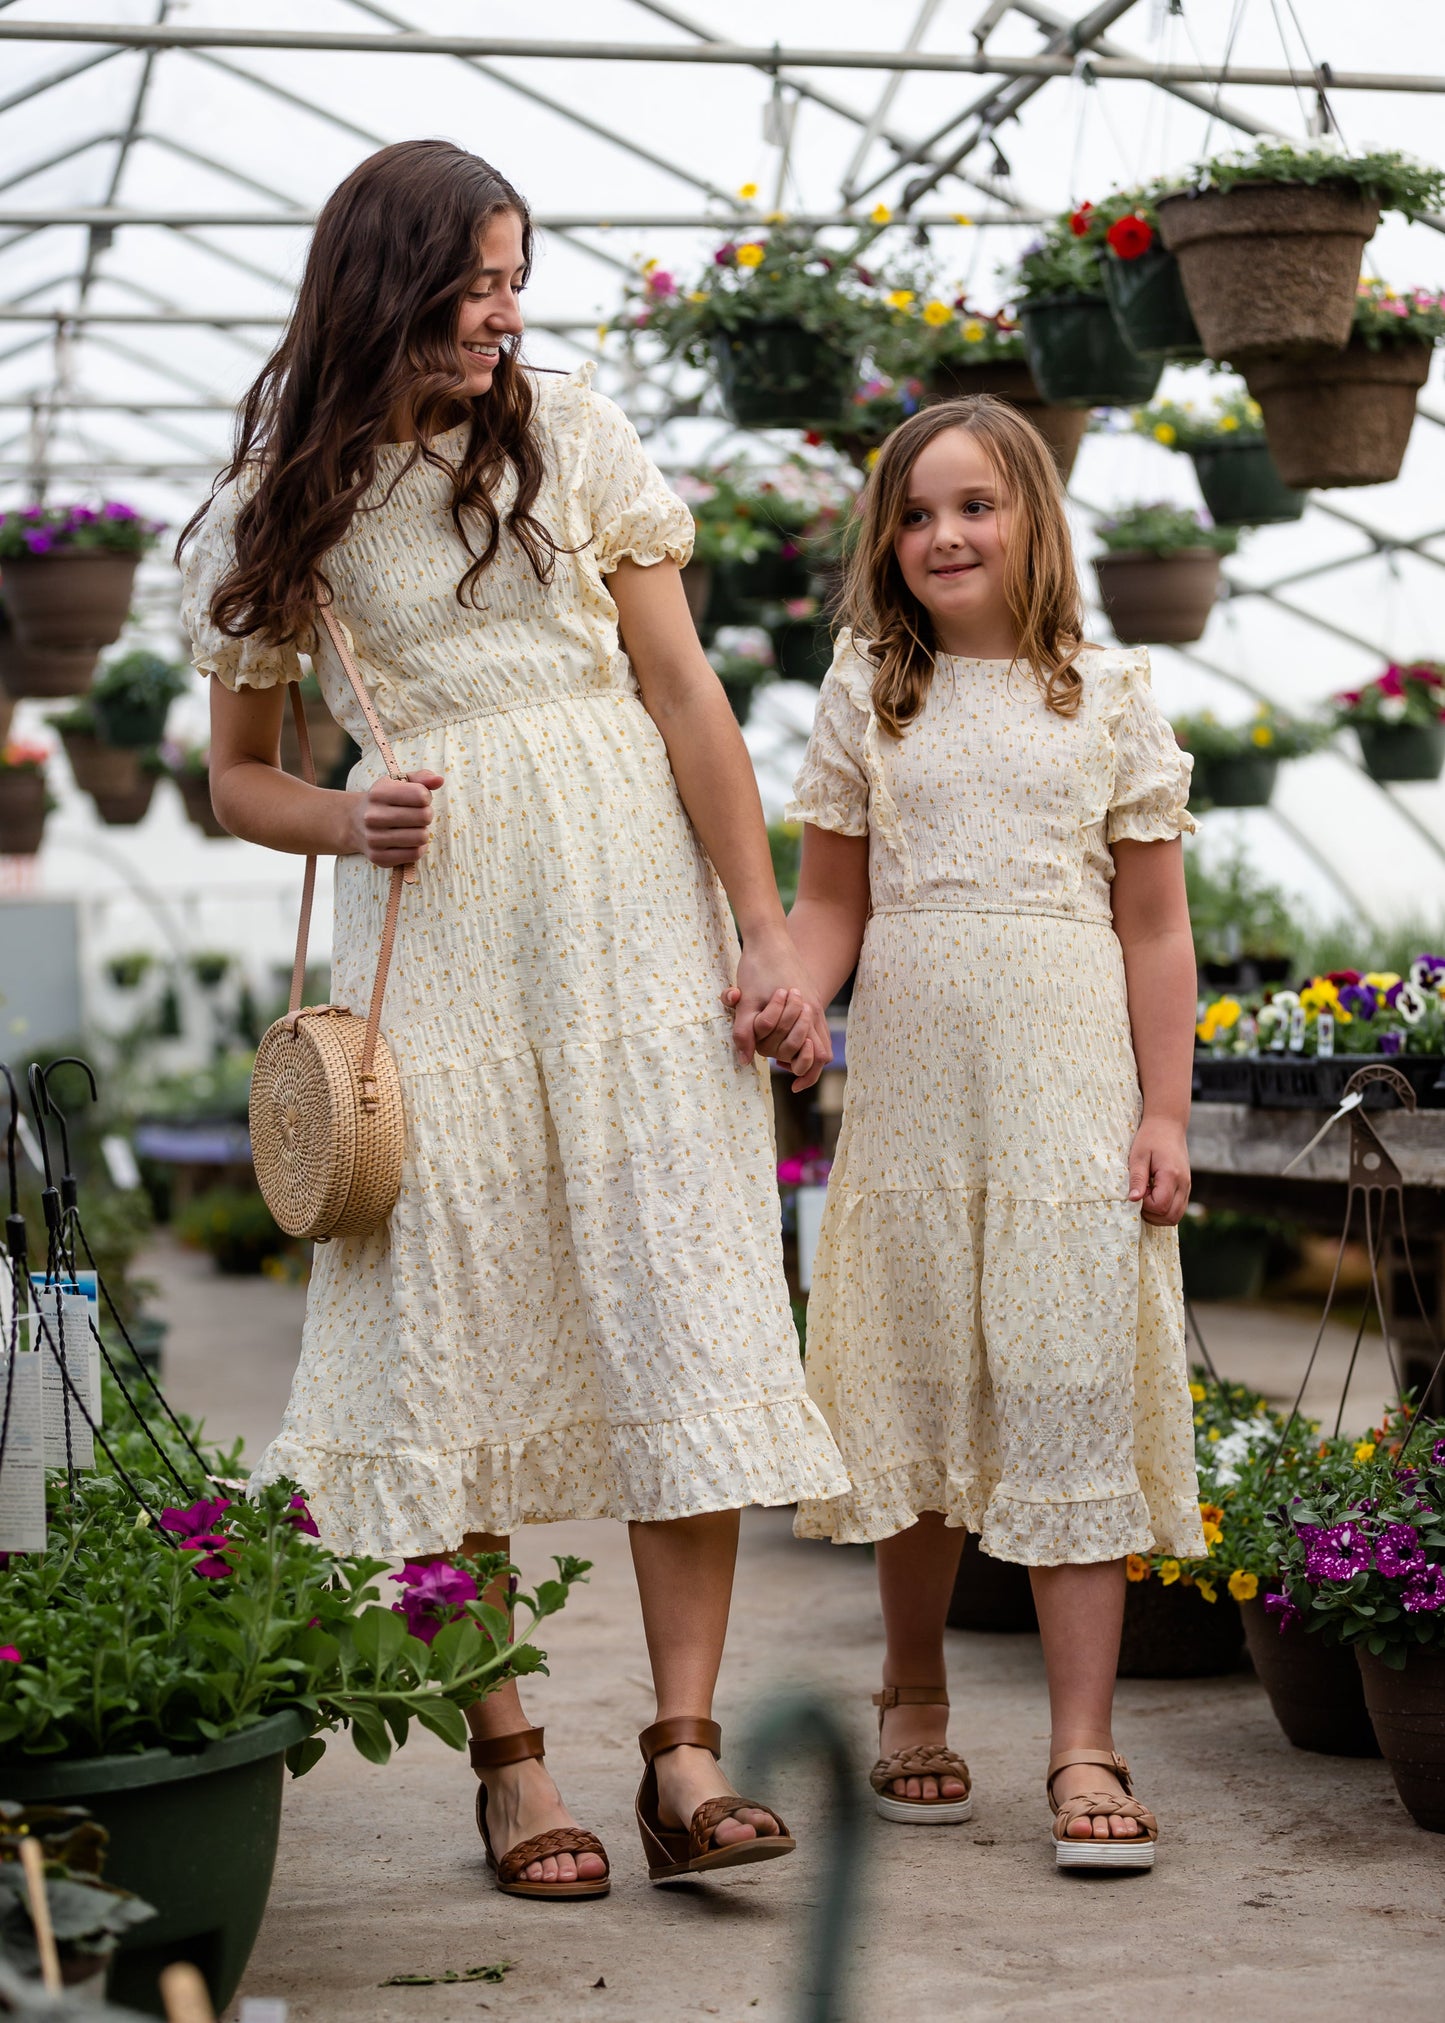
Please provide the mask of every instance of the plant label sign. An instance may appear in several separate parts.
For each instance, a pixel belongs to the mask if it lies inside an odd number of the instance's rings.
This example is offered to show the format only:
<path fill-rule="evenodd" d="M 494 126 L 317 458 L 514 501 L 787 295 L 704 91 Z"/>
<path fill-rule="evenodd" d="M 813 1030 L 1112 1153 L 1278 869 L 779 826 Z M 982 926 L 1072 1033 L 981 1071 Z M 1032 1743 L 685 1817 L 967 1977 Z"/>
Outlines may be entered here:
<path fill-rule="evenodd" d="M 93 1424 L 98 1423 L 99 1361 L 91 1332 L 89 1303 L 83 1293 L 53 1286 L 32 1294 L 31 1345 L 40 1352 L 44 1397 L 44 1438 L 46 1467 L 89 1469 L 94 1468 Z"/>
<path fill-rule="evenodd" d="M 103 1424 L 103 1388 L 101 1380 L 101 1353 L 98 1330 L 99 1304 L 98 1273 L 92 1269 L 82 1269 L 60 1282 L 41 1273 L 31 1273 L 32 1300 L 41 1294 L 58 1290 L 83 1296 L 88 1308 L 86 1319 L 91 1369 L 91 1387 L 87 1407 L 94 1425 L 98 1427 Z"/>
<path fill-rule="evenodd" d="M 44 1552 L 46 1538 L 44 1407 L 40 1355 L 19 1353 L 12 1355 L 0 1350 L 0 1418 L 4 1415 L 6 1394 L 8 1389 L 8 1421 L 0 1463 L 0 1552 Z"/>

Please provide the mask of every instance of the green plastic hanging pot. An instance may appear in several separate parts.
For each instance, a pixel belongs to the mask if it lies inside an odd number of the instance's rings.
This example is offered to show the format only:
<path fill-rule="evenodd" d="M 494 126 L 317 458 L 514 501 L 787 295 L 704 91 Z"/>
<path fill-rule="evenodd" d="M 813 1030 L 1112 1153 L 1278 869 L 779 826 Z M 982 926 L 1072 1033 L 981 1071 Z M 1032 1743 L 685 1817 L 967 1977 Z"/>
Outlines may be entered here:
<path fill-rule="evenodd" d="M 1217 808 L 1254 808 L 1267 806 L 1273 796 L 1281 760 L 1264 752 L 1241 752 L 1232 756 L 1211 759 L 1202 766 L 1196 762 L 1194 793 L 1191 798 L 1197 801 L 1207 800 Z"/>
<path fill-rule="evenodd" d="M 1036 384 L 1045 402 L 1078 408 L 1131 407 L 1149 402 L 1156 389 L 1163 371 L 1163 358 L 1143 359 L 1133 351 L 1121 333 L 1104 294 L 1070 293 L 1029 301 L 1019 314 L 1028 357 Z"/>
<path fill-rule="evenodd" d="M 1287 486 L 1281 478 L 1266 440 L 1260 436 L 1247 436 L 1241 439 L 1226 439 L 1190 452 L 1205 504 L 1216 526 L 1256 526 L 1297 521 L 1304 513 L 1308 492 Z"/>
<path fill-rule="evenodd" d="M 91 700 L 97 735 L 107 744 L 120 748 L 141 749 L 157 746 L 163 738 L 170 707 L 170 699 L 154 703 L 127 702 L 94 694 Z"/>
<path fill-rule="evenodd" d="M 834 653 L 834 643 L 829 623 L 823 618 L 784 619 L 769 629 L 780 677 L 788 680 L 805 682 L 819 688 L 831 665 Z"/>
<path fill-rule="evenodd" d="M 1114 321 L 1129 348 L 1141 358 L 1199 362 L 1206 355 L 1185 291 L 1176 257 L 1157 245 L 1131 261 L 1120 258 L 1111 251 L 1100 254 L 1100 276 Z"/>
<path fill-rule="evenodd" d="M 1445 724 L 1429 725 L 1378 722 L 1355 724 L 1366 770 L 1374 780 L 1381 783 L 1432 781 L 1439 778 L 1445 763 Z"/>
<path fill-rule="evenodd" d="M 794 318 L 761 318 L 734 331 L 720 331 L 713 337 L 713 352 L 723 403 L 732 422 L 743 428 L 780 427 L 806 428 L 834 426 L 848 417 L 858 376 L 857 350 L 810 331 Z"/>

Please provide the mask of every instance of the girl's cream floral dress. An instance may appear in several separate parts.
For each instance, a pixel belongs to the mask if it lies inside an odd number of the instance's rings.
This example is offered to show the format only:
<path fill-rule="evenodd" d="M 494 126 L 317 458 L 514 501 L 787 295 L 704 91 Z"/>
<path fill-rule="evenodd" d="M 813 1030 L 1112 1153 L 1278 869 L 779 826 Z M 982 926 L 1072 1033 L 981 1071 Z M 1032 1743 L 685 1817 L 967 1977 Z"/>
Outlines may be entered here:
<path fill-rule="evenodd" d="M 738 954 L 725 898 L 682 807 L 661 736 L 639 698 L 604 577 L 622 561 L 687 560 L 693 525 L 616 407 L 590 389 L 590 366 L 569 377 L 537 376 L 548 475 L 533 511 L 564 549 L 548 587 L 505 533 L 473 611 L 454 596 L 469 559 L 449 520 L 450 478 L 423 462 L 396 481 L 407 450 L 383 449 L 375 489 L 325 566 L 357 660 L 404 772 L 429 767 L 446 776 L 418 886 L 406 889 L 383 1026 L 402 1073 L 407 1139 L 402 1192 L 388 1226 L 316 1249 L 300 1362 L 282 1429 L 253 1478 L 297 1480 L 329 1545 L 391 1556 L 457 1547 L 464 1534 L 562 1518 L 657 1519 L 847 1491 L 835 1444 L 804 1388 L 782 1266 L 766 1069 L 738 1064 L 721 1000 Z M 234 689 L 298 679 L 297 653 L 224 638 L 206 614 L 229 557 L 237 497 L 221 493 L 187 556 L 185 604 L 197 665 Z M 337 861 L 332 998 L 366 1005 L 389 877 L 356 855 Z M 329 642 L 314 658 L 327 703 L 363 749 L 350 785 L 366 788 L 383 770 Z"/>
<path fill-rule="evenodd" d="M 1128 1197 L 1127 1157 L 1142 1108 L 1109 889 L 1114 841 L 1168 839 L 1194 826 L 1186 807 L 1190 766 L 1151 697 L 1147 653 L 1089 648 L 1079 657 L 1085 692 L 1076 718 L 1049 713 L 1027 668 L 940 656 L 925 707 L 898 742 L 882 733 L 870 703 L 872 669 L 844 637 L 828 675 L 790 815 L 842 835 L 868 836 L 872 905 L 849 1016 L 847 1101 L 810 1295 L 807 1375 L 852 1473 L 852 1491 L 802 1503 L 798 1532 L 848 1543 L 890 1537 L 930 1510 L 976 1533 L 993 1556 L 1034 1565 L 1103 1561 L 1138 1551 L 1202 1554 L 1176 1231 L 1145 1225 Z"/>

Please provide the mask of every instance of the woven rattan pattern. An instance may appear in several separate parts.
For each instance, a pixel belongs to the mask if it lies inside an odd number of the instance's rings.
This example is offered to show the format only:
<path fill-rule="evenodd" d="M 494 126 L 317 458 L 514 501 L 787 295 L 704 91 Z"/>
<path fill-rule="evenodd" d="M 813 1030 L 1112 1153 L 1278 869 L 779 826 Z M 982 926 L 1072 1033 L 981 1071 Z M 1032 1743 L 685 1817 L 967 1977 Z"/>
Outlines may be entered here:
<path fill-rule="evenodd" d="M 383 1038 L 376 1041 L 372 1067 L 375 1101 L 364 1105 L 359 1078 L 367 1021 L 340 1007 L 320 1007 L 278 1020 L 265 1032 L 258 1050 L 250 1094 L 250 1132 L 257 1182 L 278 1225 L 295 1238 L 320 1238 L 364 1233 L 389 1214 L 400 1188 L 404 1135 L 401 1086 L 395 1062 Z"/>

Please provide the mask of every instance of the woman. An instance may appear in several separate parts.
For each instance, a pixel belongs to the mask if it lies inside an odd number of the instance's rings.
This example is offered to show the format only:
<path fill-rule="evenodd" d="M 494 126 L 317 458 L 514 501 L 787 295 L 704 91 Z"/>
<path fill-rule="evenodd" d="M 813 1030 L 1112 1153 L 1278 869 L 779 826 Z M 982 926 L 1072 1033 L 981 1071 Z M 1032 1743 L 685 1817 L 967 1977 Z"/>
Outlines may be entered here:
<path fill-rule="evenodd" d="M 600 1516 L 628 1519 L 658 1704 L 638 1813 L 653 1878 L 790 1851 L 777 1815 L 740 1801 L 720 1771 L 710 1708 L 727 1619 L 740 1506 L 843 1493 L 847 1475 L 803 1384 L 781 1267 L 767 1092 L 750 1033 L 760 1009 L 787 1003 L 826 1050 L 823 1010 L 786 934 L 746 748 L 689 620 L 679 577 L 692 527 L 620 412 L 577 374 L 533 375 L 517 355 L 533 235 L 523 198 L 482 160 L 448 144 L 429 140 L 388 147 L 359 166 L 322 210 L 289 330 L 242 406 L 235 457 L 184 538 L 187 624 L 212 687 L 212 797 L 228 830 L 277 849 L 337 853 L 333 998 L 366 1002 L 391 865 L 421 862 L 405 900 L 383 1023 L 402 1077 L 408 1143 L 401 1195 L 386 1227 L 317 1250 L 301 1358 L 282 1430 L 255 1473 L 300 1482 L 329 1544 L 393 1557 L 503 1549 L 516 1524 Z M 511 1685 L 471 1711 L 479 1823 L 503 1889 L 550 1898 L 600 1894 L 609 1886 L 606 1855 L 564 1807 Z M 311 653 L 329 704 L 365 752 L 345 792 L 311 788 L 277 769 L 284 685 L 300 676 L 299 652 Z M 387 779 L 315 609 L 332 602 L 406 779 Z M 741 1000 L 732 1023 L 720 1002 L 735 966 Z M 739 964 L 723 886 L 744 940 Z"/>

